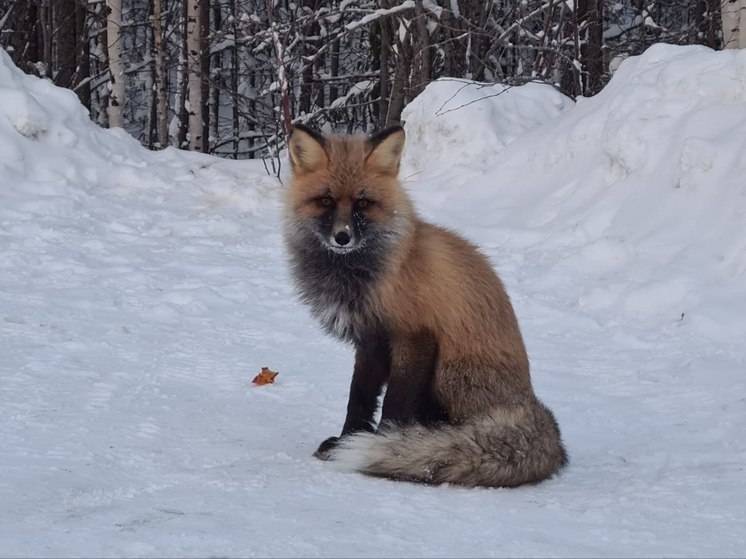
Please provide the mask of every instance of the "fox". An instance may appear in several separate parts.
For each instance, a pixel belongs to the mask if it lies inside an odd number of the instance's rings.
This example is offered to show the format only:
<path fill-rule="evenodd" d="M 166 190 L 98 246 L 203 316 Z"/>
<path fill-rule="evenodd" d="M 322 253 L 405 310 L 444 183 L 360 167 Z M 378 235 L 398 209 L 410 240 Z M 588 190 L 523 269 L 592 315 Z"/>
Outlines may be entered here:
<path fill-rule="evenodd" d="M 313 456 L 336 463 L 339 468 L 376 477 L 434 485 L 449 484 L 471 487 L 512 487 L 540 482 L 557 474 L 569 461 L 554 414 L 534 395 L 527 352 L 511 301 L 500 279 L 478 247 L 455 233 L 420 219 L 398 178 L 406 137 L 402 126 L 394 126 L 373 134 L 324 135 L 304 125 L 295 125 L 287 142 L 291 174 L 284 201 L 284 237 L 291 274 L 299 296 L 326 332 L 354 346 L 355 356 L 346 414 L 341 434 L 324 439 Z M 382 393 L 379 424 L 374 423 Z"/>

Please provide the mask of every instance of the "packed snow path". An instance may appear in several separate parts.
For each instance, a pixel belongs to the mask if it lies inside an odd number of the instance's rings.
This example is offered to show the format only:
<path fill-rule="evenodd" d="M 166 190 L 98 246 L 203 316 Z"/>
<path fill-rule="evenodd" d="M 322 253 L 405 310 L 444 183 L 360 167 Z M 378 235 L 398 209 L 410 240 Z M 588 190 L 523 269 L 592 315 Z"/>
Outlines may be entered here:
<path fill-rule="evenodd" d="M 21 73 L 0 53 L 0 556 L 740 556 L 746 548 L 746 316 L 746 53 L 659 46 L 623 64 L 605 93 L 575 105 L 551 89 L 530 85 L 491 97 L 493 89 L 445 80 L 434 84 L 407 109 L 408 157 L 402 175 L 424 217 L 463 232 L 484 249 L 508 286 L 527 342 L 537 393 L 557 414 L 572 462 L 562 476 L 535 486 L 500 490 L 427 487 L 344 474 L 310 457 L 320 441 L 341 429 L 352 363 L 352 350 L 323 335 L 293 296 L 281 243 L 281 186 L 265 174 L 261 163 L 225 161 L 171 150 L 150 154 L 121 132 L 105 132 L 92 125 L 72 94 Z M 259 388 L 249 382 L 263 365 L 281 372 L 274 385 Z"/>

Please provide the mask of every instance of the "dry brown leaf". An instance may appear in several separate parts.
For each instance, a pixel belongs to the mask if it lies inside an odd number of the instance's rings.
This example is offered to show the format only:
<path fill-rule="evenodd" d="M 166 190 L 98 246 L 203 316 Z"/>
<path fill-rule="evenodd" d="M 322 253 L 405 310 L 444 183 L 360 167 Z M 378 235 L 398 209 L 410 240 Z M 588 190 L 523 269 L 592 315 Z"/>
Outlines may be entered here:
<path fill-rule="evenodd" d="M 263 367 L 260 373 L 253 378 L 252 383 L 259 385 L 274 384 L 275 378 L 279 373 L 271 370 L 267 367 Z"/>

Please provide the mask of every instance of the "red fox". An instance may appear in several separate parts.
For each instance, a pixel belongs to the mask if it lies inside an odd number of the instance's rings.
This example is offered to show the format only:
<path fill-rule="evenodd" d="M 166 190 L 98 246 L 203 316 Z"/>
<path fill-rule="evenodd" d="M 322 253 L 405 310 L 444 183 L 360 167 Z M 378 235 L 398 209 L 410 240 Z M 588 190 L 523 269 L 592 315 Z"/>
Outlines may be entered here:
<path fill-rule="evenodd" d="M 323 441 L 314 456 L 372 476 L 432 484 L 449 483 L 470 486 L 510 487 L 545 480 L 568 463 L 554 414 L 537 399 L 532 388 L 527 354 L 514 311 L 500 279 L 478 249 L 458 235 L 420 220 L 397 177 L 406 135 L 400 126 L 369 136 L 323 136 L 301 125 L 295 127 L 288 142 L 292 177 L 286 193 L 285 238 L 292 273 L 300 295 L 327 332 L 353 344 L 356 352 L 346 418 L 340 435 Z M 376 430 L 373 420 L 385 385 L 380 424 Z"/>

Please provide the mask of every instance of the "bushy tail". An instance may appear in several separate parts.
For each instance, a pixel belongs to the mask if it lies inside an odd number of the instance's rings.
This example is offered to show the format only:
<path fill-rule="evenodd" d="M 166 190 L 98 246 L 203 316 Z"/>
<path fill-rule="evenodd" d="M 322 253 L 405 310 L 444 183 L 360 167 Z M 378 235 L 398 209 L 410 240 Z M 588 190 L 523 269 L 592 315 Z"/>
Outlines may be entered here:
<path fill-rule="evenodd" d="M 432 427 L 413 425 L 400 428 L 389 426 L 379 429 L 378 434 L 362 433 L 347 437 L 334 452 L 333 459 L 341 469 L 354 470 L 373 476 L 432 484 L 450 483 L 469 486 L 511 487 L 543 480 L 553 475 L 567 464 L 567 456 L 561 440 L 558 426 L 552 412 L 536 400 L 530 404 L 511 409 L 497 408 L 482 416 L 461 424 Z"/>

